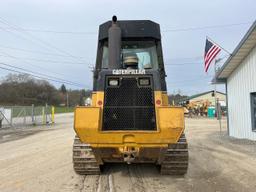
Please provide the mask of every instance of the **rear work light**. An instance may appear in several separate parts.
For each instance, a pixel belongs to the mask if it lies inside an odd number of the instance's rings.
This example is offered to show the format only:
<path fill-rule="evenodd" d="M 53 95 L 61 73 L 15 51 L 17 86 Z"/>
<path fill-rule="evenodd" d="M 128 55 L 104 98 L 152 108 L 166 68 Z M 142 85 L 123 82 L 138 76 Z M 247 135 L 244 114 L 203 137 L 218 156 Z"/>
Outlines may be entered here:
<path fill-rule="evenodd" d="M 108 84 L 110 86 L 118 86 L 119 84 L 119 79 L 109 79 Z"/>
<path fill-rule="evenodd" d="M 142 86 L 149 86 L 150 84 L 150 79 L 148 78 L 140 78 L 139 81 L 139 85 Z"/>

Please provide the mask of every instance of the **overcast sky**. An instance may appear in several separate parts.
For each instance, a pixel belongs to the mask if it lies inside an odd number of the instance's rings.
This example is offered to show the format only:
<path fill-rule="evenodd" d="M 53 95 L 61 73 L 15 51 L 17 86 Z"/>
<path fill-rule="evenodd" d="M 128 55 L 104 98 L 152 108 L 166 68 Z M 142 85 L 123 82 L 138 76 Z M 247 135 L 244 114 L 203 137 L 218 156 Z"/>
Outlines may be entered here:
<path fill-rule="evenodd" d="M 15 69 L 2 64 L 13 65 L 50 76 L 82 84 L 86 88 L 91 88 L 92 82 L 92 73 L 89 65 L 95 65 L 98 27 L 101 23 L 111 19 L 112 15 L 117 15 L 119 20 L 151 20 L 160 24 L 162 32 L 162 39 L 164 58 L 166 66 L 168 93 L 176 93 L 180 90 L 182 94 L 193 94 L 214 89 L 210 82 L 213 76 L 213 66 L 208 74 L 204 73 L 202 57 L 204 53 L 205 39 L 207 35 L 231 53 L 256 18 L 256 0 L 216 0 L 212 1 L 186 0 L 171 1 L 167 0 L 129 0 L 125 1 L 109 0 L 20 0 L 0 0 L 0 67 Z M 10 72 L 0 69 L 0 77 L 2 78 Z M 56 87 L 60 87 L 60 83 L 52 82 Z M 218 90 L 224 91 L 223 86 L 218 86 Z M 219 57 L 223 57 L 227 54 L 223 52 Z M 66 85 L 73 89 L 78 87 Z"/>

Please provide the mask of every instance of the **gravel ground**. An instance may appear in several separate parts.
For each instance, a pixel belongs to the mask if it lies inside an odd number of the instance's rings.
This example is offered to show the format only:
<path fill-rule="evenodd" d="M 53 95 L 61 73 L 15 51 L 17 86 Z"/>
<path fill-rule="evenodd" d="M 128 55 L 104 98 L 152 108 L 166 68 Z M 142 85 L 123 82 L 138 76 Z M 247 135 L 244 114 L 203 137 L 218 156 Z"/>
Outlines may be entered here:
<path fill-rule="evenodd" d="M 190 161 L 188 173 L 184 176 L 167 176 L 159 175 L 157 168 L 153 165 L 142 165 L 110 164 L 105 166 L 102 175 L 98 176 L 80 176 L 75 174 L 72 167 L 72 145 L 74 136 L 74 132 L 72 128 L 73 118 L 72 114 L 57 115 L 56 124 L 52 126 L 34 127 L 19 129 L 0 130 L 0 192 L 14 192 L 18 191 L 31 192 L 46 192 L 50 191 L 55 192 L 59 191 L 64 192 L 86 192 L 88 191 L 103 192 L 107 191 L 112 192 L 134 192 L 193 191 L 197 192 L 214 191 L 214 192 L 239 191 L 254 192 L 256 188 L 256 143 L 251 141 L 234 139 L 227 136 L 225 126 L 223 132 L 219 134 L 218 121 L 209 119 L 186 119 L 186 133 L 189 144 Z"/>

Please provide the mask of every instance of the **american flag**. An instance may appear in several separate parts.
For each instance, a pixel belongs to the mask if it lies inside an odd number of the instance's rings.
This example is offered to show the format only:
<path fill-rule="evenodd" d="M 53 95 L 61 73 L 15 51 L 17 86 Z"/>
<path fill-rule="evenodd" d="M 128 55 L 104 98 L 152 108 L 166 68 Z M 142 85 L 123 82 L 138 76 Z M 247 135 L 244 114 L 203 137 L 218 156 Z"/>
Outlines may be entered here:
<path fill-rule="evenodd" d="M 210 41 L 211 40 L 206 39 L 205 51 L 204 58 L 204 66 L 205 72 L 207 72 L 210 65 L 217 55 L 221 50 L 221 48 L 215 44 Z"/>

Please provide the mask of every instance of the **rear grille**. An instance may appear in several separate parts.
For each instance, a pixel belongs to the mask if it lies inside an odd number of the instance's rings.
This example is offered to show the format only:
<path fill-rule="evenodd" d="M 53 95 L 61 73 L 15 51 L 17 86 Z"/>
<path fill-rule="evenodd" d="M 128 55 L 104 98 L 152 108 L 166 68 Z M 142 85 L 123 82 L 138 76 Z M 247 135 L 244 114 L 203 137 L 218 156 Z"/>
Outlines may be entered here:
<path fill-rule="evenodd" d="M 146 87 L 138 86 L 137 79 L 133 77 L 134 78 L 127 78 L 129 77 L 120 79 L 119 83 L 120 83 L 119 87 L 113 87 L 106 85 L 104 102 L 103 121 L 103 130 L 156 130 L 155 112 L 154 103 L 154 92 L 151 85 Z"/>

